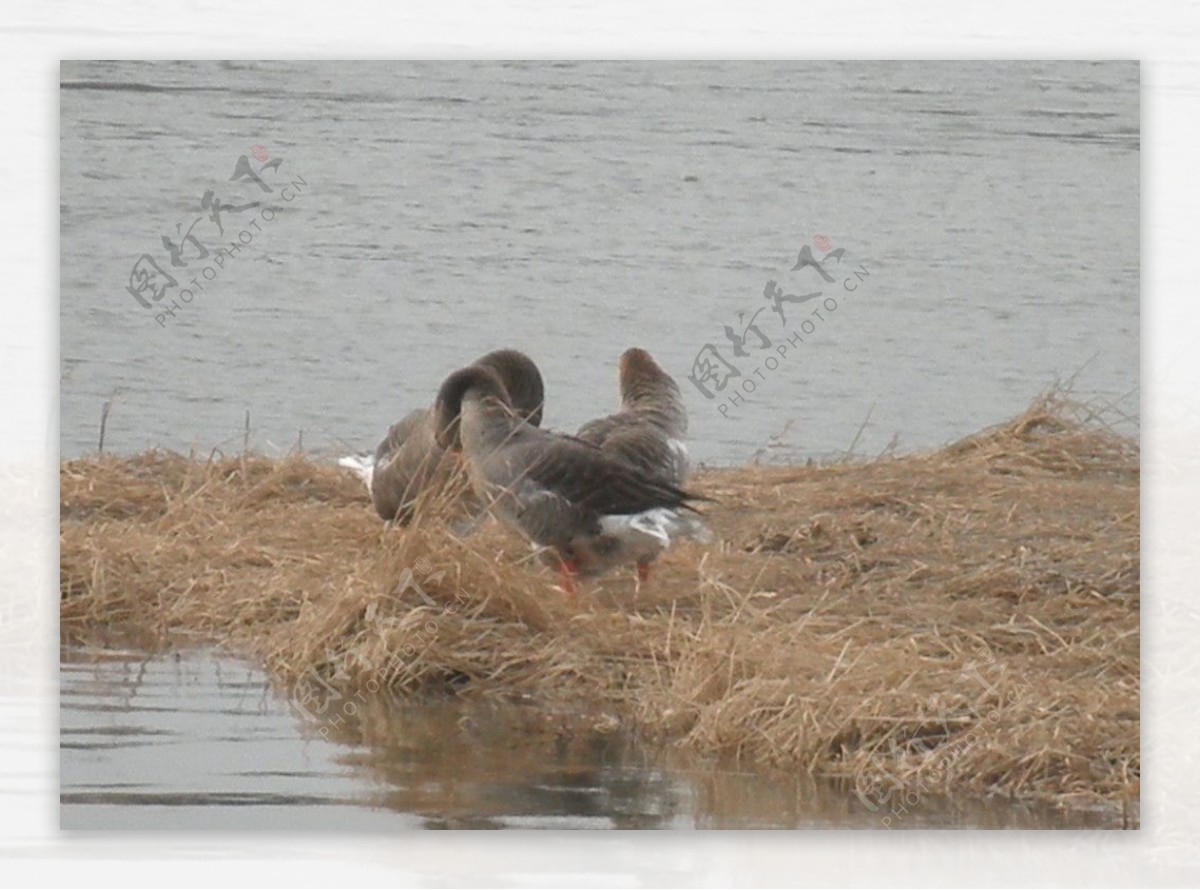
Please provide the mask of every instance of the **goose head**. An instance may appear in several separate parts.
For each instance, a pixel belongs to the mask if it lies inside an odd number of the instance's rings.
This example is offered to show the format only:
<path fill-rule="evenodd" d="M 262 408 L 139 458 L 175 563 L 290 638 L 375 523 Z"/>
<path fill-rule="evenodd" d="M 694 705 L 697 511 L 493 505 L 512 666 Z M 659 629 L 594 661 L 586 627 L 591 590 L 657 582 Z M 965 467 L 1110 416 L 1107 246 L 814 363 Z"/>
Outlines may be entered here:
<path fill-rule="evenodd" d="M 670 432 L 672 436 L 681 437 L 686 434 L 688 424 L 685 406 L 677 382 L 643 349 L 634 347 L 626 350 L 621 356 L 619 362 L 619 378 L 623 411 L 635 412 L 654 421 L 657 426 Z"/>
<path fill-rule="evenodd" d="M 647 398 L 658 398 L 665 392 L 678 392 L 677 387 L 670 375 L 659 365 L 646 350 L 634 347 L 623 352 L 619 360 L 619 383 L 623 402 L 634 402 Z"/>
<path fill-rule="evenodd" d="M 441 447 L 460 452 L 463 446 L 463 412 L 470 414 L 469 426 L 502 424 L 506 428 L 510 425 L 515 414 L 506 389 L 498 374 L 491 369 L 477 364 L 456 371 L 446 378 L 439 390 L 433 408 L 436 441 Z"/>
<path fill-rule="evenodd" d="M 540 426 L 545 396 L 543 379 L 536 364 L 522 352 L 511 349 L 502 349 L 491 352 L 477 360 L 474 365 L 493 371 L 502 383 L 508 395 L 510 404 L 519 416 L 534 426 Z"/>

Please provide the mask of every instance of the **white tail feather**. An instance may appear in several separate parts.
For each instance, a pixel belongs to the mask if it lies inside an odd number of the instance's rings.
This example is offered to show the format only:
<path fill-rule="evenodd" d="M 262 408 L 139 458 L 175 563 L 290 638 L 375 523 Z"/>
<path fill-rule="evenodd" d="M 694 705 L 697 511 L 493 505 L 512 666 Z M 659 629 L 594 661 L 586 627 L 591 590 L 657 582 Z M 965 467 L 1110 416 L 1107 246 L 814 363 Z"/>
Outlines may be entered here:
<path fill-rule="evenodd" d="M 704 542 L 712 538 L 701 518 L 666 508 L 655 508 L 638 514 L 605 516 L 601 521 L 602 533 L 616 539 L 620 544 L 620 561 L 653 560 L 676 539 L 689 538 Z"/>
<path fill-rule="evenodd" d="M 707 527 L 698 516 L 664 508 L 658 508 L 630 517 L 630 525 L 657 537 L 668 547 L 673 539 L 686 538 L 707 542 L 711 540 L 711 535 Z"/>
<path fill-rule="evenodd" d="M 366 453 L 342 457 L 338 461 L 339 465 L 352 470 L 365 484 L 370 493 L 375 463 L 373 454 Z"/>

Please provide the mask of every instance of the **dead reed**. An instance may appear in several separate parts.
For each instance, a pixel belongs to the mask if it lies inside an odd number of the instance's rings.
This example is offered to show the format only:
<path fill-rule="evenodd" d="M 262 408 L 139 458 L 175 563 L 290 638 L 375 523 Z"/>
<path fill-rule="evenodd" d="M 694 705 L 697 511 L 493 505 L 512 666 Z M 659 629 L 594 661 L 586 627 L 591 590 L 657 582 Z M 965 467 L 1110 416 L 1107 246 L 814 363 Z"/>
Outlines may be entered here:
<path fill-rule="evenodd" d="M 858 464 L 706 470 L 691 486 L 719 501 L 708 509 L 715 540 L 681 547 L 661 559 L 652 582 L 636 591 L 631 573 L 605 578 L 573 599 L 565 596 L 523 543 L 492 522 L 463 537 L 445 496 L 432 499 L 409 530 L 387 528 L 378 521 L 359 482 L 344 470 L 298 457 L 197 460 L 162 452 L 70 460 L 61 466 L 61 615 L 63 635 L 86 640 L 133 632 L 147 642 L 210 642 L 260 659 L 285 682 L 312 676 L 352 689 L 389 689 L 398 694 L 517 699 L 581 715 L 709 752 L 721 752 L 850 780 L 867 796 L 896 783 L 937 792 L 965 790 L 1117 804 L 1137 794 L 1139 751 L 1139 458 L 1136 444 L 1079 417 L 1071 404 L 1047 397 L 1016 419 L 936 451 Z"/>

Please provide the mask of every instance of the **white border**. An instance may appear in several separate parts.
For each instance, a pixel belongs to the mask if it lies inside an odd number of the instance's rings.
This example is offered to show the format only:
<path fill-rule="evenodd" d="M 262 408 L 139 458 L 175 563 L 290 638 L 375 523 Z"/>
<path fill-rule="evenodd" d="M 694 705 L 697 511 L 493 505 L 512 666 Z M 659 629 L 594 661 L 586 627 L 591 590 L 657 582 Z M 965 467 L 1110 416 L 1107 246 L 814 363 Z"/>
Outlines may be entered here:
<path fill-rule="evenodd" d="M 1197 344 L 1195 176 L 1200 133 L 1200 73 L 1195 4 L 1011 1 L 967 7 L 946 1 L 905 7 L 891 0 L 814 5 L 785 2 L 561 3 L 509 2 L 505 7 L 444 0 L 435 4 L 201 1 L 155 6 L 67 0 L 5 7 L 0 22 L 0 83 L 6 120 L 0 147 L 6 201 L 0 209 L 0 269 L 4 269 L 0 353 L 5 429 L 0 441 L 0 851 L 6 883 L 142 886 L 247 883 L 264 886 L 481 884 L 555 886 L 830 884 L 1148 884 L 1200 882 L 1200 854 L 1190 802 L 1200 799 L 1196 756 L 1200 610 L 1194 599 L 1200 480 L 1195 448 L 1200 439 L 1200 349 Z M 1136 833 L 865 833 L 859 832 L 543 834 L 410 834 L 381 837 L 306 835 L 61 835 L 57 830 L 57 695 L 56 685 L 57 470 L 57 449 L 58 263 L 58 61 L 63 58 L 214 58 L 436 57 L 669 57 L 1142 58 L 1143 172 L 1144 590 L 1144 736 L 1143 831 Z"/>

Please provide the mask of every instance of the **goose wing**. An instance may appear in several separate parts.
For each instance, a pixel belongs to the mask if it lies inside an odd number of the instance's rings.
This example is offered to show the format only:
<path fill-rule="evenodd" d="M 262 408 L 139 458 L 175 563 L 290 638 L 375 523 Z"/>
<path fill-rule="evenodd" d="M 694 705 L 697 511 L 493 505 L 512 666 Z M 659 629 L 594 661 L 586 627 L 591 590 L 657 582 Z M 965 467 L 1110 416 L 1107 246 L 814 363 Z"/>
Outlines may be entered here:
<path fill-rule="evenodd" d="M 605 452 L 662 481 L 677 484 L 686 476 L 688 463 L 685 448 L 680 440 L 670 438 L 657 426 L 632 412 L 623 413 L 597 419 L 586 424 L 579 430 L 578 437 L 594 444 Z"/>
<path fill-rule="evenodd" d="M 594 445 L 576 437 L 547 433 L 513 443 L 511 459 L 522 478 L 584 510 L 599 515 L 621 515 L 637 513 L 657 507 L 679 508 L 703 498 L 657 479 L 602 451 Z"/>
<path fill-rule="evenodd" d="M 375 459 L 377 464 L 387 461 L 390 457 L 396 453 L 429 422 L 429 409 L 418 409 L 411 412 L 399 421 L 392 425 L 375 451 Z"/>
<path fill-rule="evenodd" d="M 601 447 L 614 433 L 622 428 L 625 419 L 620 413 L 590 420 L 578 429 L 576 437 Z"/>
<path fill-rule="evenodd" d="M 405 524 L 410 516 L 412 503 L 422 491 L 443 474 L 446 451 L 433 439 L 432 416 L 428 408 L 414 411 L 392 426 L 376 451 L 375 467 L 371 487 L 372 500 L 378 514 L 385 520 L 398 520 Z"/>

